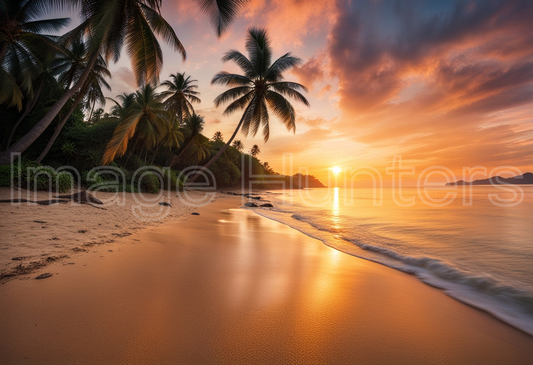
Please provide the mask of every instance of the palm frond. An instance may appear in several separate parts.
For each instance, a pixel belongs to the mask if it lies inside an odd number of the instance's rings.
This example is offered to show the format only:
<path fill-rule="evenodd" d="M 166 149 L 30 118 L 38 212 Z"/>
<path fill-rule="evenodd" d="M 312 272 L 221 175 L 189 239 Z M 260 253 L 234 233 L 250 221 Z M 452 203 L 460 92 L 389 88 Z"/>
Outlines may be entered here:
<path fill-rule="evenodd" d="M 210 84 L 217 84 L 227 86 L 238 86 L 251 85 L 253 84 L 253 80 L 245 76 L 236 74 L 231 74 L 227 72 L 223 71 L 215 75 L 212 80 Z"/>
<path fill-rule="evenodd" d="M 246 48 L 249 55 L 249 59 L 252 64 L 257 75 L 264 75 L 271 63 L 272 50 L 269 38 L 266 29 L 254 28 L 250 28 L 248 37 L 246 43 Z"/>
<path fill-rule="evenodd" d="M 196 0 L 203 12 L 207 14 L 212 24 L 215 28 L 218 36 L 220 37 L 233 21 L 238 12 L 249 0 Z"/>
<path fill-rule="evenodd" d="M 286 53 L 286 54 L 276 60 L 269 68 L 265 75 L 265 79 L 273 81 L 277 81 L 282 74 L 284 72 L 290 69 L 295 66 L 301 65 L 304 61 L 300 58 L 292 56 L 290 53 Z"/>
<path fill-rule="evenodd" d="M 265 96 L 266 101 L 268 105 L 284 125 L 286 126 L 287 130 L 295 132 L 296 127 L 295 122 L 295 113 L 294 109 L 288 100 L 282 95 L 274 91 L 268 91 Z"/>
<path fill-rule="evenodd" d="M 215 98 L 214 103 L 215 107 L 221 106 L 220 105 L 233 100 L 240 97 L 245 94 L 253 90 L 250 86 L 239 86 L 241 87 L 236 87 L 228 90 L 219 95 Z"/>
<path fill-rule="evenodd" d="M 102 164 L 105 165 L 110 164 L 115 158 L 123 155 L 127 149 L 128 142 L 133 136 L 137 127 L 138 123 L 142 116 L 142 111 L 138 110 L 137 112 L 131 113 L 124 119 L 120 123 L 115 130 L 112 138 L 107 145 L 102 160 Z"/>
<path fill-rule="evenodd" d="M 281 94 L 295 99 L 300 102 L 309 107 L 310 105 L 309 101 L 299 92 L 294 88 L 300 88 L 306 90 L 306 88 L 302 85 L 295 83 L 280 82 L 278 83 L 273 83 L 269 85 L 277 92 Z"/>
<path fill-rule="evenodd" d="M 67 26 L 70 22 L 70 18 L 58 18 L 52 19 L 39 20 L 28 22 L 23 23 L 23 30 L 28 32 L 37 33 L 45 33 L 59 31 L 63 27 Z"/>
<path fill-rule="evenodd" d="M 166 41 L 173 49 L 181 54 L 184 61 L 186 58 L 186 51 L 180 40 L 178 38 L 173 29 L 161 15 L 160 13 L 141 3 L 140 4 L 141 8 L 149 23 L 152 29 Z"/>
<path fill-rule="evenodd" d="M 133 20 L 128 25 L 126 40 L 127 42 L 127 52 L 131 60 L 134 74 L 138 85 L 143 85 L 149 83 L 158 82 L 159 75 L 163 62 L 163 57 L 161 48 L 156 38 L 152 32 L 148 23 L 142 12 L 136 11 L 132 16 Z"/>
<path fill-rule="evenodd" d="M 230 115 L 239 110 L 241 110 L 245 109 L 251 100 L 253 99 L 254 95 L 252 91 L 249 92 L 238 99 L 234 101 L 226 107 L 225 112 L 224 110 L 223 115 Z"/>
<path fill-rule="evenodd" d="M 247 77 L 252 78 L 258 76 L 252 64 L 248 58 L 240 52 L 236 50 L 231 50 L 225 54 L 222 59 L 223 62 L 234 61 L 244 72 Z"/>

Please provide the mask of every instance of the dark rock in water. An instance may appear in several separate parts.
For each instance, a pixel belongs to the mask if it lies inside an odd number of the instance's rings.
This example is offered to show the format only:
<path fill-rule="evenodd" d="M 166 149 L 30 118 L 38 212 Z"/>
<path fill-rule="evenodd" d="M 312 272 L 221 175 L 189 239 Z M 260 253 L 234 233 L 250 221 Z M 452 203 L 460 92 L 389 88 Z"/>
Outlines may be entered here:
<path fill-rule="evenodd" d="M 243 204 L 248 207 L 258 207 L 258 204 L 252 202 L 248 202 L 248 203 Z"/>
<path fill-rule="evenodd" d="M 196 212 L 192 212 L 194 213 L 191 213 L 191 215 L 200 215 L 200 214 Z"/>
<path fill-rule="evenodd" d="M 273 205 L 269 203 L 264 203 L 266 204 L 262 204 L 259 206 L 264 207 L 273 207 Z"/>
<path fill-rule="evenodd" d="M 36 278 L 35 276 L 35 279 L 43 279 L 48 278 L 54 275 L 51 273 L 44 273 L 40 275 L 39 274 Z"/>
<path fill-rule="evenodd" d="M 261 197 L 259 196 L 255 197 L 250 197 L 253 199 L 257 200 L 261 200 Z"/>
<path fill-rule="evenodd" d="M 163 206 L 167 206 L 171 207 L 171 204 L 167 202 L 159 202 L 158 204 Z"/>

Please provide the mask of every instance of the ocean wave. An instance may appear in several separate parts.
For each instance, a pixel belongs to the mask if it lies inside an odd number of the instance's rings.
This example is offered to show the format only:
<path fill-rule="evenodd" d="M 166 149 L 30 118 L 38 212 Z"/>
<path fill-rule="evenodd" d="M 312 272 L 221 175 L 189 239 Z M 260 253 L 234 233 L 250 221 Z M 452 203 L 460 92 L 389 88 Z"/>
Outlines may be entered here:
<path fill-rule="evenodd" d="M 368 235 L 363 239 L 351 236 L 345 232 L 341 234 L 336 230 L 320 223 L 318 218 L 295 214 L 288 211 L 271 211 L 267 212 L 255 211 L 260 215 L 289 226 L 313 238 L 320 240 L 326 245 L 351 255 L 385 265 L 416 276 L 424 283 L 441 289 L 449 296 L 469 305 L 485 311 L 497 318 L 533 336 L 533 294 L 527 290 L 505 282 L 499 281 L 490 275 L 467 272 L 459 269 L 453 265 L 437 258 L 429 257 L 415 257 L 402 254 L 388 247 L 380 246 L 378 242 L 381 238 L 386 244 L 388 239 L 373 235 Z"/>

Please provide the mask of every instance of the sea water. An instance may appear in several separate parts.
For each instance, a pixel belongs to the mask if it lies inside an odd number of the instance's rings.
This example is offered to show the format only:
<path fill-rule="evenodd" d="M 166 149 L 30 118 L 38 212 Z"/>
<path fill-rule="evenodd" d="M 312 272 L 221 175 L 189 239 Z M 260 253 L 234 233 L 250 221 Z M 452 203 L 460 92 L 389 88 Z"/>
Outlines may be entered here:
<path fill-rule="evenodd" d="M 533 186 L 515 187 L 513 191 L 491 186 L 473 186 L 471 190 L 461 187 L 449 187 L 424 190 L 404 188 L 400 196 L 398 191 L 390 189 L 334 188 L 299 190 L 275 190 L 261 193 L 262 198 L 271 201 L 275 208 L 256 208 L 257 213 L 285 224 L 321 241 L 325 244 L 348 254 L 376 262 L 415 275 L 425 283 L 442 289 L 451 297 L 488 312 L 511 325 L 533 335 Z"/>

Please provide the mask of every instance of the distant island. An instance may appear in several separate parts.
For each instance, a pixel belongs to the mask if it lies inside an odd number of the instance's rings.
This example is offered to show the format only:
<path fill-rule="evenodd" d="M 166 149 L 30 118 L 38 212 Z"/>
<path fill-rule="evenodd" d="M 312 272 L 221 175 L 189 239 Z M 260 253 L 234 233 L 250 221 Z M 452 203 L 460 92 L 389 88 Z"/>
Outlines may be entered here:
<path fill-rule="evenodd" d="M 476 180 L 471 182 L 467 182 L 463 180 L 445 184 L 448 186 L 455 185 L 485 185 L 508 184 L 514 184 L 518 185 L 533 184 L 533 173 L 529 172 L 522 175 L 520 175 L 510 178 L 505 178 L 498 176 L 493 177 L 486 179 Z"/>

